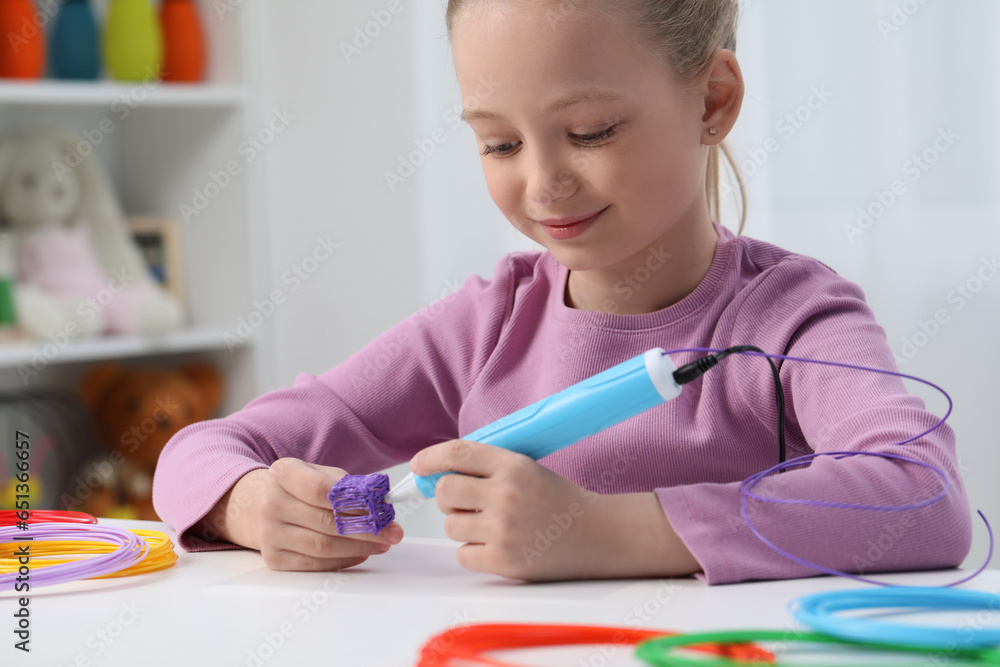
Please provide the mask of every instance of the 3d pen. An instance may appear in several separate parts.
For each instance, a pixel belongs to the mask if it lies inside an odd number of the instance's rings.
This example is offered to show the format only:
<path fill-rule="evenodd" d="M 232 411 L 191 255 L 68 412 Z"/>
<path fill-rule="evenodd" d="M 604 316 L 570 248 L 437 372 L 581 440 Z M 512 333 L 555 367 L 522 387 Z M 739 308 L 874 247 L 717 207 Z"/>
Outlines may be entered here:
<path fill-rule="evenodd" d="M 467 435 L 461 439 L 497 446 L 529 456 L 536 460 L 676 397 L 682 392 L 674 376 L 676 367 L 662 348 L 654 348 L 489 424 Z M 399 503 L 413 499 L 434 497 L 436 482 L 445 472 L 422 477 L 410 473 L 385 495 L 385 503 Z"/>

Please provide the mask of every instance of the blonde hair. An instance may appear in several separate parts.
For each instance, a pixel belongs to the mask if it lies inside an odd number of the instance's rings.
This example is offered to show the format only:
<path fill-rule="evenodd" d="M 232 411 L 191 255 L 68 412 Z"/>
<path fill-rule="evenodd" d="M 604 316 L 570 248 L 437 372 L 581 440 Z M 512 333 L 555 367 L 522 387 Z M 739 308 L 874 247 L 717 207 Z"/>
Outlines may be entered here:
<path fill-rule="evenodd" d="M 641 44 L 651 53 L 670 65 L 682 84 L 691 84 L 709 73 L 714 55 L 720 48 L 735 51 L 739 7 L 738 0 L 599 0 L 590 7 L 607 16 L 615 15 L 635 30 Z M 710 215 L 719 221 L 721 200 L 723 159 L 735 177 L 741 205 L 738 235 L 745 225 L 747 201 L 744 184 L 735 159 L 727 144 L 723 142 L 709 149 L 706 177 L 706 190 Z M 446 12 L 446 22 L 449 38 L 458 19 L 474 5 L 485 3 L 492 7 L 501 7 L 505 0 L 449 0 Z M 573 0 L 574 5 L 583 4 L 584 0 Z"/>

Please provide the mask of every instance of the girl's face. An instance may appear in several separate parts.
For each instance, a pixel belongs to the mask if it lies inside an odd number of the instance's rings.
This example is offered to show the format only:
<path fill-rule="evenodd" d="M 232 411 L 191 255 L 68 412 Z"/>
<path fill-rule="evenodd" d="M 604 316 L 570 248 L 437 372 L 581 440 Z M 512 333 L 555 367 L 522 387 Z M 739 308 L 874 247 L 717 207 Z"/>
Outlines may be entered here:
<path fill-rule="evenodd" d="M 705 190 L 707 147 L 702 144 L 705 101 L 681 87 L 666 64 L 640 49 L 624 24 L 603 18 L 580 5 L 511 1 L 494 10 L 481 3 L 456 23 L 452 36 L 453 52 L 467 119 L 477 138 L 488 188 L 494 202 L 519 231 L 551 251 L 561 264 L 578 271 L 622 267 L 643 259 L 649 246 L 709 220 Z M 596 214 L 592 221 L 570 227 L 564 225 Z"/>

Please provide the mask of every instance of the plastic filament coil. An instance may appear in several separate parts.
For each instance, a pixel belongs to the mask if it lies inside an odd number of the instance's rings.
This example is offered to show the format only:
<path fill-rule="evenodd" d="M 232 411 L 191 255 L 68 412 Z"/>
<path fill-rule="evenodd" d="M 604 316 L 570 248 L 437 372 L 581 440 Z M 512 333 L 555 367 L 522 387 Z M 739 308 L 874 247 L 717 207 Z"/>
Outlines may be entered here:
<path fill-rule="evenodd" d="M 99 525 L 58 523 L 32 524 L 27 532 L 12 526 L 0 528 L 0 590 L 13 590 L 18 580 L 28 581 L 31 587 L 45 586 L 85 579 L 121 577 L 158 571 L 171 567 L 178 559 L 168 536 L 160 532 L 143 530 L 126 530 Z"/>
<path fill-rule="evenodd" d="M 778 647 L 789 649 L 791 645 L 806 644 L 802 651 L 808 660 L 797 663 L 771 661 L 765 664 L 792 665 L 850 665 L 858 667 L 893 665 L 900 667 L 924 667 L 931 665 L 1000 665 L 1000 653 L 994 649 L 961 649 L 946 647 L 926 648 L 884 642 L 870 643 L 857 643 L 825 634 L 784 629 L 786 630 L 740 630 L 698 633 L 657 638 L 644 642 L 637 647 L 636 657 L 653 667 L 702 667 L 709 665 L 715 667 L 757 664 L 722 656 L 710 662 L 683 655 L 677 650 L 684 648 L 692 649 L 725 646 L 750 642 L 776 642 Z M 838 654 L 820 662 L 815 659 L 817 649 Z M 912 661 L 903 661 L 907 655 L 914 656 Z"/>
<path fill-rule="evenodd" d="M 572 625 L 528 624 L 490 624 L 486 623 L 452 628 L 432 637 L 421 649 L 417 667 L 453 667 L 479 665 L 494 667 L 526 667 L 524 662 L 509 662 L 487 655 L 489 652 L 542 647 L 597 645 L 633 646 L 651 639 L 673 634 L 671 631 L 625 627 Z M 736 663 L 700 662 L 704 665 L 729 664 L 758 665 L 774 664 L 774 654 L 751 644 L 697 646 L 695 650 L 706 654 L 735 659 Z"/>
<path fill-rule="evenodd" d="M 894 587 L 888 588 L 850 590 L 826 592 L 799 597 L 790 603 L 789 610 L 796 621 L 814 630 L 846 640 L 861 642 L 888 642 L 920 647 L 954 646 L 963 649 L 993 647 L 1000 645 L 1000 628 L 966 622 L 948 627 L 936 627 L 925 625 L 891 623 L 872 617 L 836 615 L 836 612 L 870 609 L 917 611 L 1000 611 L 1000 596 L 987 592 L 949 588 L 921 587 Z"/>

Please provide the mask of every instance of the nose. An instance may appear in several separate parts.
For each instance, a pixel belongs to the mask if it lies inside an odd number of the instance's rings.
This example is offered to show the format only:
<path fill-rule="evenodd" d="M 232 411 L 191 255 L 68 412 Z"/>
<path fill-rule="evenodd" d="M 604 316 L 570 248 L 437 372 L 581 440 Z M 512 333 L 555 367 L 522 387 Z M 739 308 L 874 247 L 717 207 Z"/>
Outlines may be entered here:
<path fill-rule="evenodd" d="M 543 151 L 535 151 L 534 159 L 530 161 L 529 172 L 526 179 L 526 194 L 528 209 L 528 214 L 537 219 L 545 216 L 545 212 L 555 203 L 571 196 L 577 190 L 577 181 L 572 171 L 568 167 L 568 162 L 564 160 L 557 154 Z"/>

